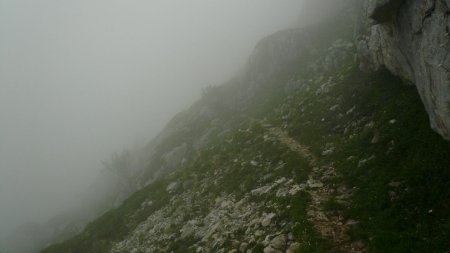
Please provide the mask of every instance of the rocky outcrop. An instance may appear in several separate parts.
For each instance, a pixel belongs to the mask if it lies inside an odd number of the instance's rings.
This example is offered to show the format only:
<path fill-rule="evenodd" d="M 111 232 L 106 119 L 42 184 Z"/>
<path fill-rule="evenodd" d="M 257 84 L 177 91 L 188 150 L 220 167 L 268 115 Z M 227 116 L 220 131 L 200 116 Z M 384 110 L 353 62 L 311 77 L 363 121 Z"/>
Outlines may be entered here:
<path fill-rule="evenodd" d="M 368 70 L 376 70 L 384 67 L 408 83 L 415 84 L 423 102 L 430 119 L 431 127 L 445 138 L 450 140 L 450 22 L 449 18 L 450 10 L 450 0 L 367 0 L 363 2 L 357 39 L 359 51 L 362 57 L 361 68 Z"/>

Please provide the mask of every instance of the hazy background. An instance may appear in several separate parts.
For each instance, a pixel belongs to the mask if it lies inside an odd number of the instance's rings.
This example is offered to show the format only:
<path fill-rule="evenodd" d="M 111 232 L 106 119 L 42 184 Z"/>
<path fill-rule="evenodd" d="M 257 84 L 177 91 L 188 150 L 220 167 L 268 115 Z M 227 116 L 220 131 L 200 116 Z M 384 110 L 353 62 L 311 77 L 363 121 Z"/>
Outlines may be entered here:
<path fill-rule="evenodd" d="M 132 145 L 144 143 L 156 134 L 175 113 L 186 108 L 201 95 L 201 87 L 222 83 L 242 67 L 257 41 L 268 34 L 298 23 L 301 0 L 62 0 L 0 0 L 0 238 L 8 231 L 26 221 L 42 222 L 67 207 L 79 197 L 97 174 L 103 160 L 113 152 Z"/>

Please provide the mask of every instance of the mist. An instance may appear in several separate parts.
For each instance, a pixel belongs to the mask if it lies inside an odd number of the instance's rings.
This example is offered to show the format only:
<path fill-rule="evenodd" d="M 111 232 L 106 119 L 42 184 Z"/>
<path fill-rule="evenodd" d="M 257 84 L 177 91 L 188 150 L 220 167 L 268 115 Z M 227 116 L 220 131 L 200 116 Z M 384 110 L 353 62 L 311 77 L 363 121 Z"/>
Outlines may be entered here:
<path fill-rule="evenodd" d="M 175 113 L 185 109 L 200 97 L 202 87 L 223 83 L 234 75 L 244 64 L 258 40 L 278 30 L 297 25 L 302 2 L 298 0 L 213 0 L 172 1 L 162 0 L 143 1 L 93 0 L 66 1 L 48 0 L 0 0 L 0 237 L 4 236 L 19 225 L 29 221 L 43 222 L 75 203 L 98 175 L 101 162 L 113 152 L 130 146 L 143 145 L 158 133 Z"/>

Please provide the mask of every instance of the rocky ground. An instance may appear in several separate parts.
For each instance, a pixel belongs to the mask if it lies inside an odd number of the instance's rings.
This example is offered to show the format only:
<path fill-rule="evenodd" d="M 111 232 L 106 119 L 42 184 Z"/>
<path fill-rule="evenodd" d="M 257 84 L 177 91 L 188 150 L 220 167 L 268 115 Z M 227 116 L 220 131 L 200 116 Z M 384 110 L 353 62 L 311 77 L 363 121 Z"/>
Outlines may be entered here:
<path fill-rule="evenodd" d="M 169 252 L 172 245 L 178 241 L 185 250 L 195 252 L 252 252 L 260 248 L 265 252 L 295 252 L 301 248 L 301 244 L 291 231 L 297 224 L 281 216 L 282 209 L 291 207 L 282 205 L 277 200 L 261 201 L 256 200 L 272 197 L 283 199 L 295 197 L 301 191 L 305 193 L 310 189 L 319 187 L 310 180 L 302 182 L 273 175 L 271 172 L 272 168 L 270 160 L 265 160 L 262 155 L 253 160 L 249 161 L 249 165 L 259 172 L 254 172 L 252 176 L 260 178 L 257 182 L 257 187 L 238 197 L 234 193 L 228 194 L 223 193 L 214 198 L 208 196 L 207 189 L 221 183 L 220 179 L 226 176 L 227 170 L 217 170 L 209 177 L 207 176 L 195 183 L 196 187 L 186 189 L 178 182 L 171 182 L 166 189 L 172 196 L 168 205 L 149 216 L 146 221 L 142 223 L 124 240 L 114 246 L 112 252 Z M 269 128 L 263 134 L 264 141 L 285 144 L 283 138 L 277 135 L 275 129 Z M 274 169 L 284 167 L 285 163 L 278 163 Z M 232 162 L 239 163 L 239 158 L 235 158 Z M 150 199 L 143 205 L 151 205 Z"/>

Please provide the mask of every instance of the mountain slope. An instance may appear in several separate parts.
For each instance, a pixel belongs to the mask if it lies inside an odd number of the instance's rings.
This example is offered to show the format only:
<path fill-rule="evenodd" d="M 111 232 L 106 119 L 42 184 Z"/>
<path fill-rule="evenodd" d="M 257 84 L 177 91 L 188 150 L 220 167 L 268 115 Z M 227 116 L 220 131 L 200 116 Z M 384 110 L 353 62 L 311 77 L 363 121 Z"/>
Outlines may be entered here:
<path fill-rule="evenodd" d="M 450 248 L 450 151 L 450 144 L 429 128 L 428 116 L 414 87 L 403 85 L 402 81 L 384 70 L 373 73 L 360 72 L 348 20 L 339 19 L 315 27 L 280 32 L 262 41 L 251 58 L 248 67 L 228 84 L 209 89 L 198 103 L 172 121 L 161 138 L 152 144 L 153 155 L 159 152 L 160 162 L 152 164 L 147 171 L 163 171 L 152 182 L 134 194 L 119 207 L 108 212 L 87 226 L 83 233 L 66 242 L 48 247 L 43 253 L 85 252 L 301 252 L 447 252 Z M 182 149 L 183 142 L 187 146 L 168 170 L 169 159 L 163 159 L 174 148 Z"/>

